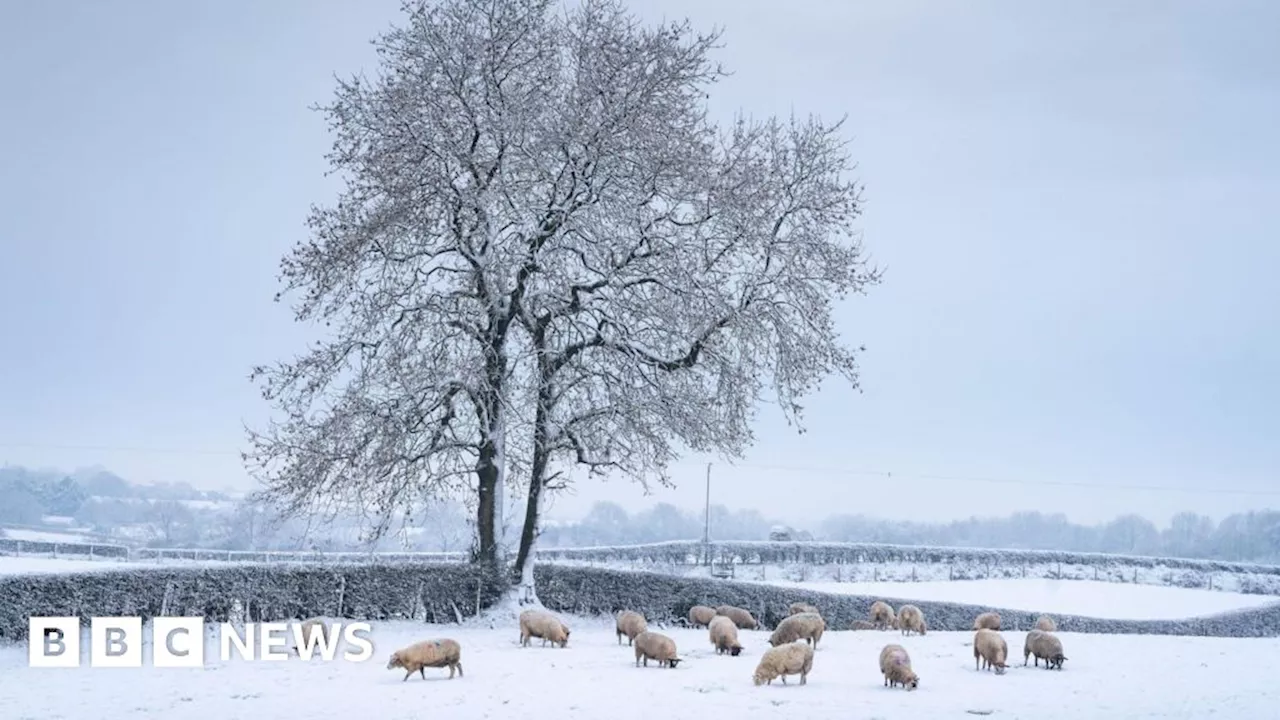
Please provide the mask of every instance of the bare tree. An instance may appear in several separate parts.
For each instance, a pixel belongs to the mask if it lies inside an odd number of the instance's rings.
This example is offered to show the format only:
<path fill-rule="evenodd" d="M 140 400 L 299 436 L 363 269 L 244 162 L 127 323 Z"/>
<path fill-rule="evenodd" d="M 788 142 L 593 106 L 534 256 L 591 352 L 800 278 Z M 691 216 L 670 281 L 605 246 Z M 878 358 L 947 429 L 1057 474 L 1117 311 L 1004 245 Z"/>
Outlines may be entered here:
<path fill-rule="evenodd" d="M 296 513 L 331 513 L 362 506 L 383 520 L 370 533 L 381 537 L 398 510 L 425 495 L 470 495 L 476 499 L 476 559 L 496 566 L 500 561 L 503 491 L 512 479 L 507 472 L 530 435 L 514 431 L 521 420 L 519 317 L 545 258 L 564 249 L 567 223 L 612 191 L 598 160 L 659 136 L 655 129 L 626 123 L 634 95 L 607 84 L 616 79 L 596 63 L 618 61 L 631 47 L 614 47 L 599 18 L 622 17 L 614 2 L 590 0 L 574 11 L 557 15 L 550 0 L 447 0 L 405 4 L 408 22 L 377 39 L 382 72 L 374 81 L 359 77 L 340 83 L 335 101 L 324 108 L 336 135 L 331 164 L 347 183 L 336 205 L 312 211 L 310 239 L 296 246 L 282 264 L 283 292 L 302 296 L 295 310 L 298 321 L 323 322 L 330 336 L 296 359 L 253 371 L 281 416 L 261 431 L 251 431 L 246 461 L 265 486 L 264 497 Z M 685 36 L 653 34 L 647 43 L 682 48 Z"/>

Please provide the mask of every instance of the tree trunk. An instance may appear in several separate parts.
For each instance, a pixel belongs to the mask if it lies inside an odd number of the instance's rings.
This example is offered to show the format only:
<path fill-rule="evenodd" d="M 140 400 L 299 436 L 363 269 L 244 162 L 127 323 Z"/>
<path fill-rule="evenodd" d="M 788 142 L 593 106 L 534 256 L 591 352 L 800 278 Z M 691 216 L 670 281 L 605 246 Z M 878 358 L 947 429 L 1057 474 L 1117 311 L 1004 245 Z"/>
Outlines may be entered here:
<path fill-rule="evenodd" d="M 537 603 L 537 598 L 533 573 L 534 563 L 534 551 L 539 530 L 541 508 L 540 503 L 549 470 L 551 440 L 550 415 L 550 406 L 552 402 L 552 390 L 549 376 L 550 368 L 544 363 L 540 363 L 539 371 L 542 377 L 537 400 L 535 415 L 533 452 L 526 508 L 517 557 L 513 570 L 513 575 L 521 590 L 520 604 Z"/>
<path fill-rule="evenodd" d="M 478 492 L 477 515 L 477 543 L 472 560 L 496 573 L 500 573 L 502 564 L 499 542 L 499 526 L 503 512 L 501 492 L 505 467 L 503 431 L 505 431 L 503 394 L 505 389 L 506 364 L 502 335 L 495 335 L 491 340 L 485 368 L 486 384 L 483 407 L 478 409 L 483 437 L 476 464 Z"/>

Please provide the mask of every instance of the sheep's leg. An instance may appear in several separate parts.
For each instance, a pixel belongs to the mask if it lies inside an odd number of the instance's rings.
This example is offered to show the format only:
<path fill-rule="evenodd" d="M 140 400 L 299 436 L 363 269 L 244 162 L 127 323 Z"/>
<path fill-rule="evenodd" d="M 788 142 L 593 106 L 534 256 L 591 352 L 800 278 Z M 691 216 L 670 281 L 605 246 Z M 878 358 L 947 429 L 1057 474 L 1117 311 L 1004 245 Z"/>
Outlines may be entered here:
<path fill-rule="evenodd" d="M 786 679 L 786 674 L 782 674 L 781 677 L 781 683 L 784 685 L 788 684 L 787 683 Z"/>
<path fill-rule="evenodd" d="M 419 668 L 419 672 L 421 677 L 425 682 L 425 666 L 423 666 Z"/>
<path fill-rule="evenodd" d="M 802 672 L 800 675 L 800 682 L 799 684 L 803 686 L 807 684 L 807 672 Z"/>
<path fill-rule="evenodd" d="M 406 674 L 406 675 L 402 680 L 402 682 L 407 681 L 410 676 L 411 676 L 413 671 L 409 670 Z"/>

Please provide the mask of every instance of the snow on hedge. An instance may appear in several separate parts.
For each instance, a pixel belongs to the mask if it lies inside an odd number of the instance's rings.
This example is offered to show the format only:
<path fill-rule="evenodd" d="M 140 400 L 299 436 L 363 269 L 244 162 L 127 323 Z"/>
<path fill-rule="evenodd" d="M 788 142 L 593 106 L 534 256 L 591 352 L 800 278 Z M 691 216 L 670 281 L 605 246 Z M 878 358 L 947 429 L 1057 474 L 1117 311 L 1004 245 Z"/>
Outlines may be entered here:
<path fill-rule="evenodd" d="M 0 640 L 15 641 L 26 638 L 29 616 L 79 616 L 86 621 L 94 616 L 204 616 L 207 621 L 274 621 L 319 616 L 374 620 L 401 619 L 447 622 L 473 615 L 493 604 L 502 593 L 502 585 L 472 564 L 369 564 L 364 565 L 296 564 L 249 564 L 191 567 L 167 566 L 55 574 L 27 574 L 0 576 Z"/>

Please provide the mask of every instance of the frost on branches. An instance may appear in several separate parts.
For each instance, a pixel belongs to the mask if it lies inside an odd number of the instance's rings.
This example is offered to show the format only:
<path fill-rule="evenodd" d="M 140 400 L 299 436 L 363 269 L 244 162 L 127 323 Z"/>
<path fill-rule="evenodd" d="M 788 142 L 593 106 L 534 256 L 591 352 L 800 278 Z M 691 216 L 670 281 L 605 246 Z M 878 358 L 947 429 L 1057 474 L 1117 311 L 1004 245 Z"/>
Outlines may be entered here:
<path fill-rule="evenodd" d="M 769 393 L 798 421 L 801 397 L 831 373 L 857 386 L 855 355 L 836 336 L 830 311 L 835 300 L 875 282 L 852 226 L 859 212 L 857 188 L 844 178 L 851 165 L 836 123 L 742 119 L 723 130 L 706 118 L 707 89 L 723 72 L 708 59 L 718 36 L 696 34 L 685 23 L 644 27 L 612 0 L 587 0 L 568 12 L 548 0 L 448 0 L 406 5 L 407 23 L 379 37 L 380 73 L 343 82 L 326 110 L 336 139 L 329 160 L 347 184 L 335 204 L 312 211 L 311 238 L 295 247 L 282 263 L 283 292 L 296 297 L 297 320 L 325 324 L 325 339 L 290 361 L 254 370 L 279 419 L 251 436 L 247 460 L 264 482 L 266 496 L 295 514 L 356 505 L 379 517 L 375 536 L 421 498 L 451 495 L 475 499 L 477 560 L 497 569 L 504 559 L 499 535 L 504 487 L 528 491 L 516 573 L 532 586 L 530 564 L 544 493 L 560 486 L 569 465 L 664 482 L 666 465 L 683 449 L 738 454 L 751 443 L 750 423 L 757 403 Z"/>

